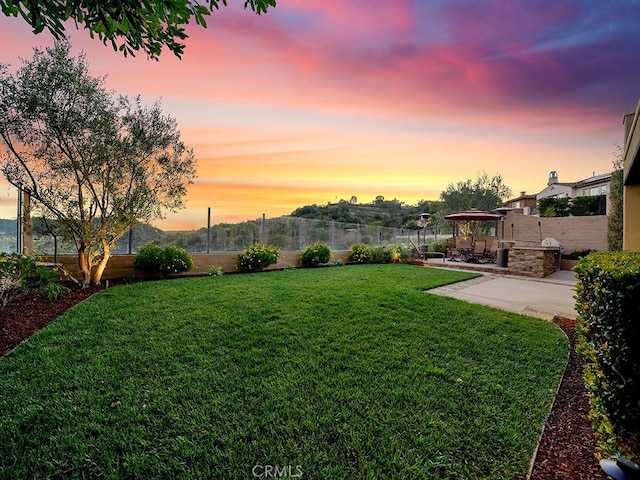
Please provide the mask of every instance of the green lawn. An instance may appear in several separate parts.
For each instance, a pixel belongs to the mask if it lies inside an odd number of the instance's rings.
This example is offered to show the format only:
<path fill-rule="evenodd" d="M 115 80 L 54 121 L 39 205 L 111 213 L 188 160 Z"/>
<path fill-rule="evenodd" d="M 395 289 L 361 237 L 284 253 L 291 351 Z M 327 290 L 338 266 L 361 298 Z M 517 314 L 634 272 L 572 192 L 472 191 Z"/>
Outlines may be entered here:
<path fill-rule="evenodd" d="M 300 474 L 303 479 L 365 478 L 466 479 L 506 479 L 524 476 L 565 364 L 568 344 L 563 334 L 549 322 L 424 293 L 425 289 L 469 278 L 469 274 L 403 265 L 370 265 L 148 282 L 105 290 L 70 311 L 0 362 L 0 478 L 98 478 L 161 478 L 250 479 L 266 472 Z"/>

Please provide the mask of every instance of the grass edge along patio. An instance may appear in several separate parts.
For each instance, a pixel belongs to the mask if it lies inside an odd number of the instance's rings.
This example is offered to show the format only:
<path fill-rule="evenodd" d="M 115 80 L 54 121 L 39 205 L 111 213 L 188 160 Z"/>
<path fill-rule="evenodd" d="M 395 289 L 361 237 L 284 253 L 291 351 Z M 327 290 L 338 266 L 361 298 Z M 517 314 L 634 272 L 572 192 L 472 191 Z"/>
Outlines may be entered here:
<path fill-rule="evenodd" d="M 304 478 L 516 479 L 525 475 L 566 363 L 568 343 L 563 333 L 550 322 L 424 293 L 428 289 L 470 278 L 472 274 L 404 265 L 366 265 L 147 282 L 107 289 L 75 307 L 0 361 L 0 427 L 4 436 L 0 449 L 0 476 L 7 478 L 47 477 L 65 473 L 83 478 L 252 478 L 255 465 L 289 466 Z"/>

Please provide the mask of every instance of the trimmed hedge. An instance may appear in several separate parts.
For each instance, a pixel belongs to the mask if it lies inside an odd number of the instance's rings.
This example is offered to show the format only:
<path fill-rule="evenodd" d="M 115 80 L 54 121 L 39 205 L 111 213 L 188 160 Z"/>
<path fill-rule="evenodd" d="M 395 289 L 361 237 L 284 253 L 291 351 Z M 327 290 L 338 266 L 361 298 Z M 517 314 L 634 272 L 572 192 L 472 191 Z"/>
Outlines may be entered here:
<path fill-rule="evenodd" d="M 576 309 L 578 313 L 580 339 L 579 352 L 585 357 L 585 380 L 592 404 L 591 416 L 602 453 L 611 456 L 622 453 L 640 460 L 640 252 L 596 252 L 582 258 L 574 269 L 579 280 L 576 290 Z"/>

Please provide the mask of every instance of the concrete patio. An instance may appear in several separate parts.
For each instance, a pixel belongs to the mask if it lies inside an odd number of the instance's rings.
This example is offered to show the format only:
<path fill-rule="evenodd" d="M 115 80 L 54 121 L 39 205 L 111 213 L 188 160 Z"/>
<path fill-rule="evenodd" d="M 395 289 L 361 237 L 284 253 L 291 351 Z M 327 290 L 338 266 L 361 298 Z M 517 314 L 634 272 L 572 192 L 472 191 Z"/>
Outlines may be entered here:
<path fill-rule="evenodd" d="M 517 276 L 491 273 L 484 273 L 474 269 L 475 273 L 482 273 L 481 277 L 463 282 L 434 289 L 428 291 L 428 293 L 447 296 L 474 303 L 478 303 L 549 320 L 556 316 L 575 319 L 577 315 L 574 307 L 575 301 L 573 297 L 577 281 L 573 272 L 565 270 L 559 270 L 542 279 L 535 279 Z"/>

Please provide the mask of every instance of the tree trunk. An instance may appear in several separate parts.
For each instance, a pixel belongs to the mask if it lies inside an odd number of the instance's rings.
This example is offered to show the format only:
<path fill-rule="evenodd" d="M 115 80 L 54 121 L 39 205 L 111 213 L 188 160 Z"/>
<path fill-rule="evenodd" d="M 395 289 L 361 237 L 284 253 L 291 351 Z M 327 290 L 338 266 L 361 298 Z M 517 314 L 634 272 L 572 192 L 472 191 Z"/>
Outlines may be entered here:
<path fill-rule="evenodd" d="M 110 248 L 108 242 L 103 240 L 103 255 L 94 272 L 92 278 L 92 285 L 101 285 L 101 279 L 110 257 Z"/>
<path fill-rule="evenodd" d="M 82 285 L 82 289 L 86 288 L 90 285 L 91 279 L 91 268 L 88 257 L 88 248 L 86 245 L 82 245 L 82 246 L 78 248 L 78 264 L 83 276 Z"/>

